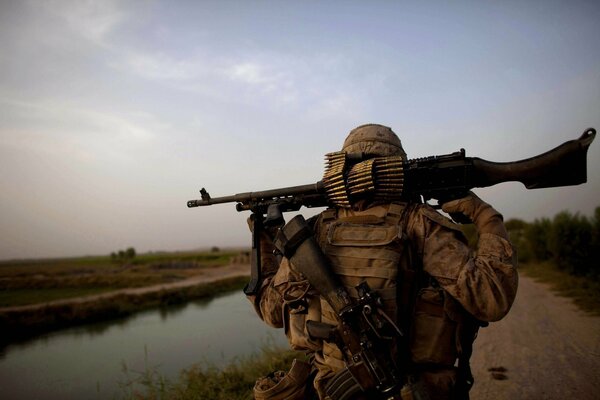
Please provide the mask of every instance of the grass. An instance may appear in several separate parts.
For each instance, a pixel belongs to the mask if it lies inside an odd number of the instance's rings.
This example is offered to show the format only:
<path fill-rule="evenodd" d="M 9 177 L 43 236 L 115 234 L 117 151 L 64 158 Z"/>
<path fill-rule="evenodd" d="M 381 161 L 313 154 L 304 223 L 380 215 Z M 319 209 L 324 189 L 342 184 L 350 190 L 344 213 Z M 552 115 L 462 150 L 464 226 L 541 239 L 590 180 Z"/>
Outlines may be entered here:
<path fill-rule="evenodd" d="M 95 288 L 59 288 L 37 289 L 26 289 L 4 290 L 0 291 L 0 307 L 18 306 L 32 304 L 50 302 L 48 301 L 58 300 L 104 293 L 114 290 L 114 287 L 99 287 Z"/>
<path fill-rule="evenodd" d="M 126 294 L 120 294 L 99 301 L 48 305 L 25 311 L 0 311 L 0 346 L 15 341 L 25 340 L 42 333 L 72 326 L 105 320 L 123 318 L 143 310 L 185 303 L 192 300 L 212 297 L 218 294 L 234 290 L 239 290 L 247 283 L 248 277 L 238 277 L 225 279 L 215 282 L 180 288 L 168 289 L 136 295 Z"/>
<path fill-rule="evenodd" d="M 0 307 L 41 303 L 58 299 L 75 297 L 79 295 L 95 294 L 121 288 L 141 287 L 179 281 L 201 274 L 204 269 L 225 265 L 240 251 L 207 251 L 199 252 L 148 253 L 139 255 L 125 263 L 112 262 L 109 256 L 88 257 L 42 260 L 21 260 L 0 262 Z"/>
<path fill-rule="evenodd" d="M 543 262 L 541 263 L 527 263 L 520 265 L 519 271 L 531 277 L 540 282 L 548 283 L 553 291 L 560 295 L 571 298 L 582 309 L 594 315 L 600 316 L 600 281 L 591 279 L 587 277 L 575 276 L 561 270 L 550 262 Z"/>
<path fill-rule="evenodd" d="M 166 399 L 180 399 L 249 400 L 253 399 L 252 390 L 257 378 L 274 371 L 281 370 L 287 371 L 290 367 L 294 358 L 306 360 L 306 356 L 303 353 L 267 344 L 257 353 L 250 356 L 237 358 L 222 369 L 212 365 L 195 365 L 181 372 L 179 378 L 173 381 L 166 378 L 159 373 L 158 369 L 147 364 L 144 371 L 138 372 L 129 370 L 125 364 L 123 367 L 124 381 L 119 384 L 122 390 L 122 399 L 147 399 L 151 400 Z"/>

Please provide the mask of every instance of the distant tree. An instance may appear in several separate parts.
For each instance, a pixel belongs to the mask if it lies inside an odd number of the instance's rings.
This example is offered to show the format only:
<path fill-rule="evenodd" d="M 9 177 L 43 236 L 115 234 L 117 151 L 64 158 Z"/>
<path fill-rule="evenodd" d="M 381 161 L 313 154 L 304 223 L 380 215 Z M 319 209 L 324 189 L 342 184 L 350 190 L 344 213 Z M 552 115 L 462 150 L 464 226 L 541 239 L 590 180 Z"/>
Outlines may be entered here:
<path fill-rule="evenodd" d="M 220 252 L 220 248 L 216 246 L 212 246 L 214 247 L 211 247 L 211 252 L 216 253 L 216 252 Z"/>
<path fill-rule="evenodd" d="M 591 221 L 592 230 L 591 237 L 591 245 L 590 252 L 591 258 L 599 254 L 600 254 L 600 207 L 596 207 L 595 211 L 594 216 Z M 590 274 L 598 280 L 600 277 L 600 267 L 596 261 L 596 263 L 592 262 L 590 266 Z"/>
<path fill-rule="evenodd" d="M 576 275 L 587 275 L 592 272 L 593 256 L 590 252 L 592 245 L 592 225 L 587 217 L 576 214 L 572 214 L 567 211 L 563 211 L 556 215 L 553 220 L 549 236 L 549 249 L 558 267 Z"/>
<path fill-rule="evenodd" d="M 134 248 L 132 247 L 128 247 L 126 251 L 126 255 L 127 259 L 134 259 L 136 256 L 136 252 Z"/>
<path fill-rule="evenodd" d="M 533 258 L 532 253 L 529 242 L 526 237 L 526 230 L 529 224 L 521 219 L 510 219 L 504 223 L 509 236 L 511 242 L 516 249 L 517 254 L 519 262 L 529 262 Z"/>
<path fill-rule="evenodd" d="M 549 242 L 549 234 L 552 224 L 552 222 L 547 218 L 540 219 L 536 219 L 526 227 L 524 233 L 530 249 L 532 258 L 537 261 L 544 261 L 550 259 Z"/>
<path fill-rule="evenodd" d="M 521 219 L 513 218 L 505 222 L 505 226 L 508 231 L 523 231 L 529 224 Z"/>

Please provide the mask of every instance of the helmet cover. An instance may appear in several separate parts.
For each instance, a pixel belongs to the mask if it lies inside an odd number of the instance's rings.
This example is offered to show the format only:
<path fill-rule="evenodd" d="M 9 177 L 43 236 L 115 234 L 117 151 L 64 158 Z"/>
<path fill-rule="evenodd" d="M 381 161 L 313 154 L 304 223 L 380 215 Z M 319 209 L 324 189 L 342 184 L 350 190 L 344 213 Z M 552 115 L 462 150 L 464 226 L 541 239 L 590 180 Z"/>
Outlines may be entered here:
<path fill-rule="evenodd" d="M 408 158 L 397 135 L 393 132 L 391 128 L 377 124 L 365 124 L 353 129 L 349 134 L 345 140 L 342 150 L 347 153 L 353 153 L 362 152 L 370 155 L 382 157 L 393 156 L 400 156 L 405 160 Z"/>

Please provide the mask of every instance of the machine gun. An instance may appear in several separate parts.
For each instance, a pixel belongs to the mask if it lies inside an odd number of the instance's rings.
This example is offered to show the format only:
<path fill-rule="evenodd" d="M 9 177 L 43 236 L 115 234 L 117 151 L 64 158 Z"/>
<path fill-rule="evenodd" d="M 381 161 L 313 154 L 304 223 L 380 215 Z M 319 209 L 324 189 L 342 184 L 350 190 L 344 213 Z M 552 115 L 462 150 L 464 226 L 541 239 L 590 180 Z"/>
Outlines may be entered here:
<path fill-rule="evenodd" d="M 568 141 L 549 151 L 533 157 L 513 162 L 493 162 L 475 157 L 466 157 L 464 149 L 450 154 L 405 160 L 399 157 L 379 157 L 368 154 L 338 152 L 326 154 L 326 169 L 322 180 L 311 184 L 212 198 L 203 187 L 200 192 L 202 199 L 187 201 L 188 208 L 235 202 L 237 211 L 252 211 L 253 231 L 251 265 L 251 280 L 244 290 L 247 295 L 256 294 L 261 282 L 260 269 L 260 233 L 264 226 L 277 226 L 283 223 L 282 212 L 297 211 L 302 207 L 323 207 L 327 206 L 350 207 L 353 202 L 365 198 L 386 202 L 419 199 L 427 200 L 436 199 L 440 203 L 465 196 L 471 188 L 492 186 L 502 182 L 517 181 L 523 183 L 527 189 L 531 189 L 577 185 L 587 182 L 587 151 L 596 134 L 595 128 L 587 128 L 578 139 Z"/>

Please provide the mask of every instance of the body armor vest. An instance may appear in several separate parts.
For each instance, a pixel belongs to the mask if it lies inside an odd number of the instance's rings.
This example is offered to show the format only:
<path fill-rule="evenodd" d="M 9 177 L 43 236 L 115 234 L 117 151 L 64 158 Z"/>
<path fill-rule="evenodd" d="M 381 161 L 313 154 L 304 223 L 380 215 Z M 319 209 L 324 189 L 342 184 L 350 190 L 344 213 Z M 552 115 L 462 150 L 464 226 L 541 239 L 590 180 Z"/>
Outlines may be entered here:
<path fill-rule="evenodd" d="M 408 373 L 424 371 L 435 365 L 433 374 L 444 373 L 444 378 L 433 376 L 430 385 L 437 386 L 443 380 L 444 392 L 455 391 L 459 381 L 473 382 L 467 362 L 478 327 L 456 301 L 444 292 L 435 281 L 422 271 L 419 257 L 412 248 L 407 233 L 407 224 L 418 205 L 392 204 L 371 207 L 364 211 L 354 211 L 347 209 L 329 209 L 320 214 L 314 225 L 315 238 L 329 262 L 329 266 L 335 274 L 339 276 L 351 296 L 358 298 L 355 287 L 365 280 L 371 289 L 382 298 L 384 311 L 404 332 L 404 343 L 393 343 L 391 352 L 397 363 Z M 296 282 L 274 282 L 275 286 L 281 285 L 287 288 L 283 293 L 285 331 L 293 349 L 315 352 L 313 362 L 318 370 L 315 380 L 315 387 L 324 399 L 324 385 L 335 373 L 344 369 L 346 357 L 336 344 L 311 338 L 306 328 L 306 320 L 313 320 L 337 326 L 337 317 L 329 304 L 312 289 L 307 280 Z M 459 368 L 454 367 L 459 358 Z"/>
<path fill-rule="evenodd" d="M 351 296 L 356 296 L 355 286 L 364 281 L 383 299 L 385 313 L 404 331 L 405 342 L 393 344 L 392 353 L 397 363 L 407 372 L 423 371 L 424 366 L 434 366 L 441 376 L 434 377 L 429 385 L 443 385 L 442 392 L 454 392 L 457 398 L 465 398 L 472 381 L 468 362 L 478 327 L 477 323 L 431 278 L 424 272 L 407 236 L 407 224 L 415 206 L 393 203 L 389 205 L 376 206 L 364 211 L 354 211 L 346 209 L 330 209 L 321 214 L 315 226 L 315 236 L 321 248 L 329 260 L 331 269 L 339 276 Z M 315 357 L 320 370 L 315 382 L 318 389 L 320 379 L 327 380 L 336 372 L 344 368 L 344 354 L 335 344 L 323 342 L 321 355 Z M 320 300 L 321 321 L 330 324 L 336 324 L 337 317 L 327 302 Z M 459 368 L 454 367 L 458 358 Z"/>
<path fill-rule="evenodd" d="M 382 298 L 384 311 L 395 323 L 399 323 L 402 305 L 399 299 L 401 281 L 406 278 L 408 265 L 403 217 L 406 210 L 406 204 L 392 204 L 390 205 L 373 207 L 366 211 L 353 211 L 345 209 L 330 209 L 322 213 L 315 227 L 316 239 L 327 258 L 334 273 L 339 276 L 351 296 L 357 298 L 356 286 L 365 280 L 371 289 Z M 344 356 L 336 344 L 324 342 L 322 350 L 323 362 L 333 370 L 338 370 L 344 367 Z M 337 323 L 336 315 L 329 305 L 322 299 L 321 304 L 321 321 L 333 325 Z"/>

